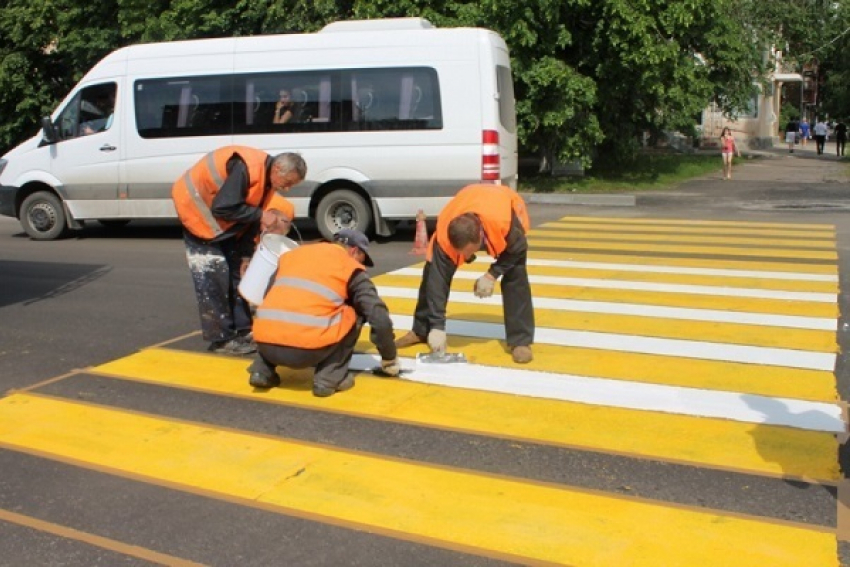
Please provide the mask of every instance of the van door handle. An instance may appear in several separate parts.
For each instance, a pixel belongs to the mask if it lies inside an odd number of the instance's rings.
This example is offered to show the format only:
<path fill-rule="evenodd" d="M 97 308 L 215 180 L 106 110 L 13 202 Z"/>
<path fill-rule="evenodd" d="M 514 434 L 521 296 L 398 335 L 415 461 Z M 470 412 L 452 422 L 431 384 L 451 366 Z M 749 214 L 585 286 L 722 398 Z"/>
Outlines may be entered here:
<path fill-rule="evenodd" d="M 114 146 L 109 144 L 104 144 L 104 145 L 100 147 L 100 151 L 106 151 L 110 152 L 118 149 Z"/>

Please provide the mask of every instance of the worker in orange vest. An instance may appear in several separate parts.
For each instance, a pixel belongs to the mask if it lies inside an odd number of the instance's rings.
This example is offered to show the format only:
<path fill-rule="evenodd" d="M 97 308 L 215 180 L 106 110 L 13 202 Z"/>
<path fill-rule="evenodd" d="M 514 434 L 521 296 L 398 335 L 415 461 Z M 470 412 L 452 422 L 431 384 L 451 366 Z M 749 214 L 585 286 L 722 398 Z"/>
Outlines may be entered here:
<path fill-rule="evenodd" d="M 453 276 L 460 265 L 474 261 L 476 251 L 485 250 L 496 260 L 474 284 L 474 293 L 478 298 L 487 298 L 493 294 L 495 283 L 501 276 L 503 311 L 507 343 L 515 363 L 531 362 L 535 327 L 533 307 L 526 265 L 528 246 L 526 236 L 530 224 L 525 203 L 515 191 L 505 186 L 480 184 L 467 186 L 457 193 L 439 214 L 435 231 L 430 240 L 415 310 L 413 329 L 395 342 L 398 348 L 427 342 L 432 352 L 444 353 L 447 345 L 446 324 L 446 308 Z"/>
<path fill-rule="evenodd" d="M 255 238 L 259 231 L 273 229 L 279 221 L 278 215 L 265 207 L 275 192 L 284 192 L 302 181 L 306 175 L 306 164 L 299 154 L 286 153 L 273 157 L 260 150 L 243 146 L 225 146 L 206 155 L 175 182 L 172 188 L 172 198 L 183 229 L 184 243 L 198 303 L 203 337 L 212 352 L 228 354 L 249 354 L 257 349 L 251 338 L 252 317 L 249 304 L 237 291 L 241 277 L 254 249 Z"/>
<path fill-rule="evenodd" d="M 305 368 L 314 367 L 313 394 L 318 397 L 326 397 L 354 387 L 354 378 L 347 372 L 364 320 L 371 326 L 370 337 L 382 357 L 381 368 L 386 375 L 398 376 L 400 372 L 392 325 L 387 306 L 380 297 L 364 266 L 374 266 L 368 251 L 368 238 L 361 232 L 346 228 L 335 235 L 334 241 L 301 246 L 281 255 L 274 282 L 257 310 L 254 323 L 254 336 L 258 346 L 258 354 L 249 369 L 249 385 L 258 388 L 277 387 L 282 382 L 274 367 Z"/>

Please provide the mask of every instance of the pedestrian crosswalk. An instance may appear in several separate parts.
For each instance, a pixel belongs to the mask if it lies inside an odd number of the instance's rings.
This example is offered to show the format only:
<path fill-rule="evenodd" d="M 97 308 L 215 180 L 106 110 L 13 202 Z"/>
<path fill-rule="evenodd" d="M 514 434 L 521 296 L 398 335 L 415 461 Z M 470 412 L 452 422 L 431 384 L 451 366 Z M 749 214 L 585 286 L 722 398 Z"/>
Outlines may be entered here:
<path fill-rule="evenodd" d="M 823 487 L 833 493 L 841 475 L 837 457 L 839 439 L 846 431 L 846 407 L 838 398 L 835 376 L 838 278 L 835 229 L 828 225 L 658 219 L 567 217 L 530 231 L 529 269 L 538 324 L 532 363 L 515 366 L 504 344 L 500 299 L 479 300 L 470 289 L 491 258 L 461 268 L 454 281 L 448 311 L 449 349 L 465 353 L 468 365 L 422 365 L 414 357 L 427 348 L 419 344 L 399 352 L 409 373 L 401 380 L 381 379 L 367 371 L 378 362 L 365 328 L 353 365 L 361 370 L 354 390 L 322 400 L 311 396 L 309 371 L 281 371 L 283 387 L 258 392 L 247 386 L 247 361 L 190 350 L 178 339 L 68 376 L 150 386 L 168 397 L 184 392 L 284 411 L 291 408 L 390 427 L 402 426 L 440 439 L 460 435 L 474 444 L 496 439 L 521 446 L 530 454 L 564 450 L 577 455 L 607 455 L 657 471 L 659 484 L 682 480 L 662 477 L 671 467 L 740 481 L 742 505 L 714 504 L 711 495 L 732 488 L 705 483 L 694 499 L 609 489 L 601 469 L 598 484 L 512 468 L 509 474 L 494 472 L 471 457 L 450 462 L 382 449 L 369 450 L 296 438 L 285 427 L 275 434 L 246 430 L 211 415 L 195 421 L 153 406 L 140 410 L 42 389 L 14 393 L 0 400 L 0 447 L 227 500 L 395 538 L 521 564 L 613 565 L 838 565 L 836 519 L 803 521 L 792 514 L 762 510 L 756 497 L 747 501 L 747 486 L 785 481 Z M 422 269 L 420 264 L 378 276 L 374 280 L 390 309 L 399 334 L 409 328 Z"/>

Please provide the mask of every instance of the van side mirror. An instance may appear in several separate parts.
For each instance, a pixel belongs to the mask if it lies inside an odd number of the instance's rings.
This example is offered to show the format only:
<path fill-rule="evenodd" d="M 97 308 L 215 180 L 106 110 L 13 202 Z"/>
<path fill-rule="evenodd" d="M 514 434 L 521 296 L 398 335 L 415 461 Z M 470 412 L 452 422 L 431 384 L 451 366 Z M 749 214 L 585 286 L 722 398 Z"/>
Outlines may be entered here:
<path fill-rule="evenodd" d="M 58 142 L 58 136 L 54 125 L 49 116 L 46 116 L 41 119 L 43 138 L 44 143 L 51 144 Z"/>

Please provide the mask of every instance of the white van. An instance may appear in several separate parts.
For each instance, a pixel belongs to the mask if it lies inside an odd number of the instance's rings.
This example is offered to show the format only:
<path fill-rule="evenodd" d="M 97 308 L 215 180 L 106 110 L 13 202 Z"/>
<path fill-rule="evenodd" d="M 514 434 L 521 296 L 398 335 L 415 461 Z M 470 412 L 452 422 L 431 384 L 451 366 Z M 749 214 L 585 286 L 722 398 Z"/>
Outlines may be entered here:
<path fill-rule="evenodd" d="M 51 240 L 89 219 L 116 226 L 141 218 L 177 218 L 170 196 L 171 184 L 205 153 L 229 144 L 253 146 L 274 154 L 285 151 L 301 152 L 308 165 L 307 179 L 288 194 L 300 218 L 312 217 L 326 238 L 344 227 L 390 235 L 397 221 L 414 219 L 420 209 L 433 218 L 461 186 L 482 181 L 517 187 L 516 120 L 509 54 L 505 42 L 493 31 L 468 28 L 438 29 L 422 18 L 334 22 L 317 33 L 214 39 L 135 45 L 112 52 L 91 69 L 43 124 L 41 132 L 0 158 L 0 214 L 17 217 L 33 239 Z M 279 113 L 276 104 L 288 97 L 287 112 Z M 282 124 L 276 117 L 289 114 Z"/>

